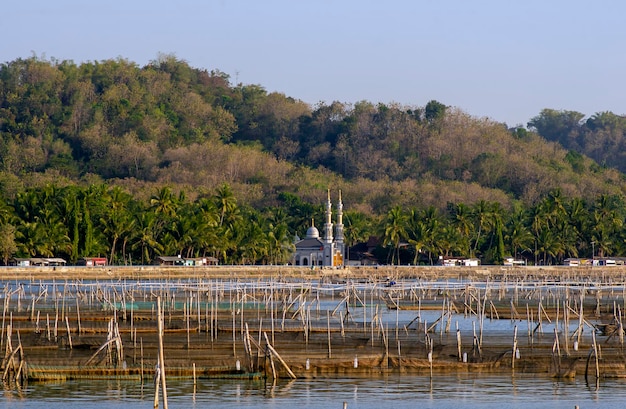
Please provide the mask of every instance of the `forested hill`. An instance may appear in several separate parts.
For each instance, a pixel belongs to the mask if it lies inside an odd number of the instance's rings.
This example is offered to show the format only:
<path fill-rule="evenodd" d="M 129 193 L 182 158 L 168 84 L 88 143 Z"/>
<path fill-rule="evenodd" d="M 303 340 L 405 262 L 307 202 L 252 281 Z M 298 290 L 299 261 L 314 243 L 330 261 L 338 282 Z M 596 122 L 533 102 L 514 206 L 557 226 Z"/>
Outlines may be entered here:
<path fill-rule="evenodd" d="M 592 199 L 601 194 L 625 193 L 624 175 L 610 166 L 624 166 L 624 120 L 617 131 L 608 112 L 588 120 L 582 131 L 579 123 L 572 129 L 553 131 L 550 112 L 544 111 L 531 121 L 531 126 L 553 142 L 523 128 L 510 129 L 504 124 L 472 116 L 433 100 L 420 107 L 368 102 L 319 104 L 313 107 L 280 93 L 269 93 L 260 85 L 232 84 L 229 77 L 221 72 L 194 68 L 172 56 L 162 56 L 144 67 L 123 59 L 81 63 L 30 58 L 3 63 L 0 68 L 0 181 L 3 194 L 9 198 L 26 187 L 54 183 L 58 185 L 106 183 L 120 186 L 139 198 L 147 198 L 165 185 L 192 198 L 207 195 L 226 183 L 241 202 L 257 208 L 275 204 L 280 193 L 288 192 L 307 202 L 319 204 L 328 188 L 341 189 L 353 208 L 367 214 L 382 214 L 394 206 L 445 208 L 447 203 L 475 203 L 482 200 L 511 205 L 515 200 L 531 206 L 556 188 L 565 196 Z M 605 143 L 593 145 L 592 135 L 606 135 Z M 579 152 L 583 151 L 602 162 L 601 166 Z"/>
<path fill-rule="evenodd" d="M 608 111 L 596 113 L 585 119 L 585 114 L 576 111 L 544 109 L 540 114 L 530 120 L 528 126 L 547 139 L 559 143 L 568 149 L 587 155 L 604 166 L 617 168 L 622 172 L 626 172 L 626 116 L 618 115 Z"/>

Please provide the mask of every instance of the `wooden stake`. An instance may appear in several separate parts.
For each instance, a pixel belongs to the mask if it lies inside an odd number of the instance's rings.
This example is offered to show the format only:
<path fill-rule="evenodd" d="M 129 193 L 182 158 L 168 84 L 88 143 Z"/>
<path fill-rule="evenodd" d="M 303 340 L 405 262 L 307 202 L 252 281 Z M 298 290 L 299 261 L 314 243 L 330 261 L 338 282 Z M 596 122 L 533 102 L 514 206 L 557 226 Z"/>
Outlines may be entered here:
<path fill-rule="evenodd" d="M 332 358 L 331 344 L 331 340 L 330 321 L 330 313 L 331 312 L 327 311 L 327 324 L 328 344 L 328 357 L 329 359 Z"/>
<path fill-rule="evenodd" d="M 289 375 L 292 379 L 297 379 L 296 375 L 293 373 L 287 364 L 281 357 L 278 353 L 272 346 L 269 342 L 266 332 L 263 332 L 267 345 L 267 346 L 270 352 L 270 356 L 275 355 L 276 357 L 286 370 Z"/>
<path fill-rule="evenodd" d="M 72 348 L 72 342 L 70 330 L 69 321 L 68 317 L 66 314 L 65 319 L 67 332 L 68 344 L 70 351 Z"/>
<path fill-rule="evenodd" d="M 161 300 L 160 295 L 157 299 L 158 330 L 159 354 L 159 359 L 160 379 L 161 381 L 164 409 L 168 409 L 167 394 L 166 383 L 165 368 L 164 359 L 163 336 L 163 322 L 164 318 L 161 309 Z"/>

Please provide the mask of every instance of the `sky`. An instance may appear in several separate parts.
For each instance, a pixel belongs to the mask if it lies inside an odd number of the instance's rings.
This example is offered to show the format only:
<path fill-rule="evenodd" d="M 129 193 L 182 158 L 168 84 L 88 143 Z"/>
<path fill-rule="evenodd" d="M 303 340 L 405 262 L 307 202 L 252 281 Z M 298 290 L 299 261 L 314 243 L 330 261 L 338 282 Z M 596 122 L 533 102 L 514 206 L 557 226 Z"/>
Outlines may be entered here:
<path fill-rule="evenodd" d="M 351 103 L 362 101 L 420 107 L 433 99 L 479 118 L 487 118 L 513 126 L 524 125 L 544 108 L 578 111 L 588 116 L 605 111 L 625 115 L 626 37 L 626 2 L 622 0 L 316 0 L 9 0 L 2 5 L 2 39 L 0 43 L 0 63 L 36 56 L 43 59 L 71 60 L 77 63 L 122 58 L 143 66 L 164 54 L 173 55 L 195 68 L 221 71 L 229 75 L 232 84 L 259 84 L 269 92 L 278 92 L 311 104 L 338 102 Z"/>

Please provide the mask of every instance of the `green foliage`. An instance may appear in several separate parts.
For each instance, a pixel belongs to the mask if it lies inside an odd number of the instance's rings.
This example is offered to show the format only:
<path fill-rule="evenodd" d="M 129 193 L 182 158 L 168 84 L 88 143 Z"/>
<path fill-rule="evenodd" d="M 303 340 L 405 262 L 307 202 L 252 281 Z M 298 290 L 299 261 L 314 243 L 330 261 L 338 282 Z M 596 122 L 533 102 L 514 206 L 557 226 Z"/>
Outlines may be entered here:
<path fill-rule="evenodd" d="M 586 121 L 582 121 L 584 115 L 580 113 L 571 111 L 558 111 L 546 109 L 539 115 L 531 120 L 528 125 L 536 129 L 539 134 L 549 140 L 558 142 L 567 149 L 588 156 L 603 166 L 614 167 L 622 172 L 626 172 L 626 156 L 625 152 L 626 144 L 626 117 L 617 115 L 611 112 L 600 112 L 590 116 Z"/>
<path fill-rule="evenodd" d="M 582 155 L 579 153 L 571 150 L 566 154 L 565 159 L 568 163 L 569 162 L 574 172 L 579 173 L 579 174 L 584 172 L 585 168 L 584 159 Z"/>
<path fill-rule="evenodd" d="M 319 104 L 313 107 L 278 92 L 268 92 L 260 85 L 231 84 L 224 72 L 196 69 L 172 55 L 162 55 L 143 68 L 123 59 L 77 64 L 70 61 L 47 61 L 36 58 L 20 59 L 0 65 L 0 188 L 8 206 L 0 208 L 1 225 L 15 225 L 16 255 L 63 255 L 73 262 L 83 256 L 105 255 L 111 263 L 151 262 L 160 254 L 214 255 L 224 263 L 286 263 L 293 235 L 303 235 L 312 218 L 322 218 L 321 203 L 328 187 L 342 187 L 346 201 L 346 240 L 352 244 L 368 240 L 369 235 L 387 236 L 382 262 L 434 263 L 439 255 L 477 256 L 488 262 L 499 262 L 506 255 L 534 255 L 538 261 L 555 262 L 568 255 L 591 253 L 587 243 L 594 241 L 603 255 L 623 252 L 625 232 L 615 218 L 623 216 L 624 175 L 610 167 L 626 170 L 626 119 L 610 112 L 599 112 L 585 120 L 580 112 L 545 109 L 524 128 L 507 129 L 503 124 L 475 118 L 432 99 L 423 108 L 368 102 Z M 596 218 L 584 217 L 581 208 Z"/>
<path fill-rule="evenodd" d="M 424 118 L 430 123 L 440 120 L 445 116 L 446 109 L 447 107 L 443 104 L 435 100 L 430 100 L 426 105 L 424 111 Z"/>

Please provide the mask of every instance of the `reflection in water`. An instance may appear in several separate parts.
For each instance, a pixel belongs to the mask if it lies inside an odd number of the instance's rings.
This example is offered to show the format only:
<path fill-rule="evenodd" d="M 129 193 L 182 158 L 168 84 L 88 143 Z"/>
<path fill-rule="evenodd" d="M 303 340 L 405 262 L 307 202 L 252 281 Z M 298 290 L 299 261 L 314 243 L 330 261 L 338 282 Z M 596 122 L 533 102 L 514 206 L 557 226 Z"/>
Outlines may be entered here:
<path fill-rule="evenodd" d="M 584 379 L 558 381 L 529 375 L 501 376 L 484 376 L 477 374 L 461 374 L 463 375 L 426 377 L 404 375 L 362 379 L 304 379 L 279 382 L 274 385 L 260 381 L 236 381 L 198 380 L 195 386 L 191 380 L 182 381 L 174 379 L 168 381 L 168 399 L 171 407 L 211 408 L 276 408 L 280 407 L 315 408 L 341 408 L 344 401 L 350 408 L 380 409 L 385 408 L 471 408 L 501 408 L 504 401 L 507 407 L 530 409 L 547 408 L 551 409 L 580 407 L 589 408 L 621 408 L 626 397 L 626 385 L 624 380 L 604 380 L 598 389 L 593 385 L 585 385 Z M 117 408 L 131 409 L 151 407 L 153 395 L 152 385 L 121 381 L 88 381 L 82 382 L 48 383 L 31 383 L 22 389 L 6 388 L 0 400 L 0 407 L 23 408 L 45 407 L 49 409 L 98 408 L 110 409 Z"/>

